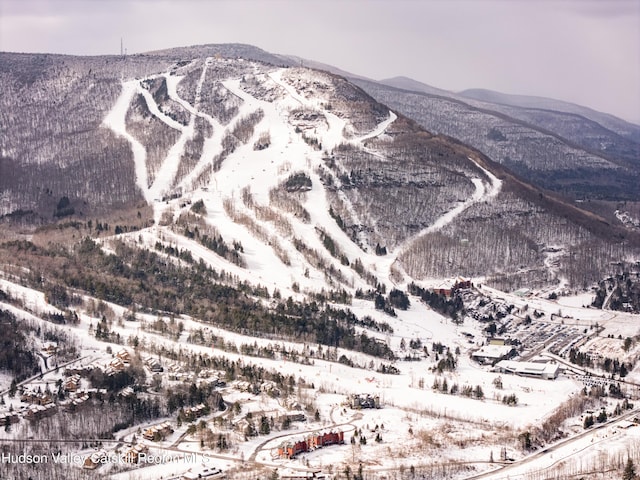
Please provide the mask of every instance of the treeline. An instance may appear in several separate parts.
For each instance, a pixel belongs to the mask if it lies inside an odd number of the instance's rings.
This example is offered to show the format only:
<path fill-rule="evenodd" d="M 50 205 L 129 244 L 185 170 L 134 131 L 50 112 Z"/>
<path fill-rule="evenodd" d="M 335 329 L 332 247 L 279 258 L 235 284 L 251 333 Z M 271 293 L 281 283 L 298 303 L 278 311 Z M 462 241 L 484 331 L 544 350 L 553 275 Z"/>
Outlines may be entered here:
<path fill-rule="evenodd" d="M 53 266 L 46 274 L 69 287 L 85 291 L 97 298 L 127 307 L 139 306 L 149 311 L 159 311 L 186 314 L 223 328 L 245 334 L 269 336 L 273 338 L 286 338 L 355 350 L 378 357 L 394 359 L 393 353 L 386 344 L 355 330 L 356 317 L 316 303 L 297 303 L 290 298 L 277 304 L 276 309 L 269 309 L 237 288 L 219 283 L 221 274 L 200 261 L 188 267 L 183 267 L 153 251 L 138 249 L 119 242 L 114 243 L 115 254 L 106 254 L 93 240 L 86 238 L 78 246 L 73 254 L 60 255 L 57 266 Z M 32 260 L 52 253 L 36 246 L 29 255 Z M 41 288 L 37 281 L 31 286 Z"/>
<path fill-rule="evenodd" d="M 577 348 L 570 348 L 568 358 L 571 363 L 583 367 L 591 368 L 595 367 L 603 370 L 608 373 L 622 377 L 625 377 L 634 365 L 621 362 L 616 358 L 615 359 L 607 357 L 600 359 L 600 361 L 595 361 L 588 353 L 579 351 Z"/>
<path fill-rule="evenodd" d="M 14 377 L 14 381 L 18 382 L 40 372 L 40 366 L 36 355 L 23 327 L 17 320 L 14 315 L 5 310 L 0 310 L 0 323 L 4 332 L 0 339 L 0 371 L 8 371 Z"/>
<path fill-rule="evenodd" d="M 453 395 L 461 395 L 467 397 L 472 397 L 479 400 L 483 400 L 485 397 L 484 391 L 480 385 L 473 387 L 470 385 L 465 385 L 461 388 L 457 383 L 452 384 L 450 388 L 445 377 L 441 382 L 436 376 L 432 388 L 433 390 L 441 393 Z"/>
<path fill-rule="evenodd" d="M 445 296 L 422 288 L 412 282 L 408 287 L 409 293 L 419 297 L 434 310 L 442 314 L 451 318 L 455 321 L 462 321 L 461 317 L 464 312 L 464 303 L 461 296 L 455 293 L 452 298 L 448 298 Z"/>
<path fill-rule="evenodd" d="M 188 263 L 194 263 L 194 260 L 190 250 L 186 249 L 181 249 L 177 247 L 170 245 L 163 245 L 160 241 L 156 241 L 154 246 L 155 250 L 165 253 L 168 255 L 176 257 Z"/>
<path fill-rule="evenodd" d="M 206 383 L 199 384 L 191 383 L 188 387 L 184 384 L 170 387 L 166 389 L 163 396 L 166 398 L 168 412 L 172 413 L 184 407 L 194 406 L 202 403 L 214 410 L 220 411 L 225 410 L 226 406 L 222 396 L 213 385 Z"/>
<path fill-rule="evenodd" d="M 200 200 L 192 205 L 191 209 L 196 215 L 192 213 L 185 213 L 180 216 L 177 222 L 177 227 L 173 230 L 178 231 L 178 227 L 182 228 L 182 234 L 189 239 L 193 239 L 208 249 L 213 251 L 218 255 L 239 266 L 244 266 L 244 260 L 240 254 L 245 251 L 240 241 L 234 241 L 230 246 L 215 227 L 206 223 L 205 219 L 198 216 L 206 214 L 206 208 L 203 201 Z"/>

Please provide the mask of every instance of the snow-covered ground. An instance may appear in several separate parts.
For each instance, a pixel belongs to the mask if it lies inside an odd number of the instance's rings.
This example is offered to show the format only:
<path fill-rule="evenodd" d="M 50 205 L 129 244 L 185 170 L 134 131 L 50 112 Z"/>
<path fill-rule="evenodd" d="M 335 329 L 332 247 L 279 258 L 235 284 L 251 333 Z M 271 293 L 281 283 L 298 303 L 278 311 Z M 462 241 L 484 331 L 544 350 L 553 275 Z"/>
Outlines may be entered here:
<path fill-rule="evenodd" d="M 179 345 L 183 351 L 218 355 L 298 377 L 315 386 L 314 402 L 321 413 L 321 420 L 290 432 L 274 432 L 274 442 L 260 445 L 269 438 L 261 437 L 238 446 L 236 458 L 246 458 L 255 453 L 257 461 L 272 466 L 301 468 L 307 466 L 320 468 L 350 462 L 355 457 L 372 469 L 388 469 L 397 466 L 388 452 L 397 445 L 415 445 L 417 457 L 407 457 L 405 464 L 418 463 L 426 457 L 441 458 L 442 452 L 438 446 L 456 440 L 470 447 L 463 450 L 449 449 L 447 458 L 485 462 L 492 451 L 498 452 L 498 446 L 490 440 L 492 431 L 504 429 L 514 433 L 541 422 L 564 400 L 581 389 L 581 384 L 569 378 L 561 377 L 554 381 L 540 380 L 502 375 L 503 387 L 497 391 L 493 382 L 498 375 L 468 359 L 469 345 L 461 331 L 480 335 L 481 324 L 468 323 L 459 327 L 413 299 L 409 311 L 398 311 L 398 318 L 392 318 L 372 309 L 371 302 L 356 301 L 351 309 L 358 315 L 367 314 L 389 323 L 395 331 L 387 339 L 398 353 L 401 340 L 419 339 L 429 348 L 432 342 L 441 342 L 452 349 L 461 348 L 455 373 L 434 374 L 430 369 L 435 363 L 435 354 L 430 349 L 430 357 L 410 362 L 396 362 L 400 375 L 388 375 L 316 359 L 309 365 L 276 359 L 254 358 L 186 343 L 184 333 L 179 341 L 169 339 L 158 334 L 140 329 L 140 321 L 153 322 L 158 316 L 138 313 L 139 322 L 114 323 L 112 328 L 124 338 L 134 335 L 138 337 L 141 345 L 165 345 L 168 349 Z M 328 447 L 290 461 L 272 459 L 273 448 L 287 438 L 298 438 L 309 432 L 339 424 L 349 441 L 356 427 L 367 437 L 367 445 L 360 444 Z M 69 328 L 82 341 L 82 355 L 89 355 L 97 362 L 107 363 L 111 356 L 105 353 L 105 344 L 95 339 L 88 329 L 98 320 L 82 313 L 80 325 Z M 186 333 L 202 328 L 236 345 L 247 343 L 267 346 L 274 341 L 236 334 L 203 324 L 194 319 L 182 317 Z M 13 296 L 18 295 L 36 313 L 50 311 L 42 295 L 3 279 L 1 288 Z M 436 379 L 465 386 L 482 386 L 485 398 L 480 400 L 434 392 L 431 387 Z M 379 395 L 383 409 L 356 412 L 341 405 L 351 393 Z M 150 466 L 116 478 L 153 478 L 160 466 Z M 167 468 L 177 471 L 192 468 L 190 457 L 171 461 Z M 512 393 L 518 396 L 519 402 L 516 407 L 508 407 L 494 397 Z M 376 365 L 379 361 L 362 354 L 344 351 L 347 356 L 364 366 L 372 359 Z M 302 355 L 308 346 L 290 342 L 276 341 L 288 349 L 298 349 Z M 186 443 L 173 453 L 207 450 L 191 449 L 195 444 Z M 42 382 L 54 384 L 56 373 L 45 374 Z M 109 305 L 118 316 L 124 315 L 126 309 L 113 305 Z M 29 314 L 11 306 L 13 312 L 20 317 Z M 225 468 L 229 465 L 216 459 L 212 464 Z M 377 432 L 383 437 L 380 443 L 373 441 Z M 265 398 L 266 403 L 259 403 L 263 410 L 271 401 Z M 251 402 L 244 400 L 245 408 L 250 408 Z M 111 345 L 114 352 L 122 347 Z M 229 399 L 235 398 L 230 392 Z"/>
<path fill-rule="evenodd" d="M 284 70 L 253 68 L 263 93 L 258 95 L 241 77 L 224 80 L 220 85 L 241 101 L 236 117 L 226 125 L 197 108 L 210 59 L 197 81 L 194 105 L 179 98 L 177 86 L 181 77 L 166 72 L 157 76 L 166 80 L 168 97 L 189 111 L 189 124 L 183 125 L 163 113 L 139 79 L 124 82 L 121 94 L 103 124 L 131 143 L 137 183 L 147 201 L 154 206 L 155 226 L 116 237 L 138 247 L 152 249 L 157 242 L 190 251 L 194 259 L 249 283 L 280 291 L 283 297 L 304 298 L 305 293 L 344 287 L 350 293 L 371 288 L 364 278 L 329 254 L 317 232 L 320 228 L 333 239 L 352 265 L 358 259 L 384 286 L 394 286 L 392 269 L 402 270 L 396 259 L 418 237 L 443 228 L 476 202 L 491 202 L 501 190 L 501 181 L 475 162 L 483 174 L 471 179 L 476 189 L 470 199 L 461 202 L 388 255 L 378 256 L 353 242 L 329 214 L 329 200 L 316 168 L 323 164 L 323 152 L 312 147 L 290 124 L 291 111 L 303 107 L 323 118 L 314 124 L 313 136 L 326 151 L 344 142 L 365 147 L 366 140 L 383 135 L 398 117 L 393 112 L 368 133 L 353 137 L 350 123 L 328 110 L 319 96 L 308 98 L 291 84 Z M 172 447 L 186 430 L 185 426 L 162 444 L 154 444 L 154 451 L 178 456 L 169 462 L 120 474 L 113 478 L 151 478 L 179 474 L 193 467 L 184 453 L 211 454 L 211 465 L 226 469 L 255 457 L 258 464 L 276 467 L 329 469 L 362 461 L 370 471 L 386 471 L 443 460 L 474 463 L 475 472 L 488 469 L 490 454 L 497 458 L 502 445 L 509 445 L 509 454 L 519 460 L 525 455 L 516 448 L 518 433 L 541 423 L 564 401 L 583 389 L 582 383 L 568 376 L 547 380 L 501 375 L 502 387 L 496 385 L 497 374 L 471 360 L 469 355 L 483 343 L 486 324 L 468 318 L 459 326 L 412 297 L 410 308 L 392 317 L 374 308 L 373 302 L 354 299 L 349 307 L 359 318 L 367 316 L 390 325 L 394 333 L 365 332 L 389 345 L 401 360 L 393 361 L 397 376 L 377 372 L 384 360 L 353 351 L 335 349 L 336 359 L 343 355 L 356 364 L 357 368 L 310 354 L 310 350 L 329 351 L 329 347 L 233 333 L 191 317 L 180 316 L 185 331 L 177 340 L 143 328 L 142 323 L 153 323 L 159 316 L 137 312 L 138 321 L 113 322 L 111 328 L 125 341 L 136 336 L 143 353 L 157 346 L 196 355 L 215 355 L 302 379 L 320 416 L 290 430 L 239 442 L 231 452 L 216 456 L 202 448 L 194 435 Z M 587 328 L 597 325 L 604 328 L 602 336 L 637 336 L 639 316 L 587 308 L 591 295 L 553 300 L 509 294 L 483 286 L 481 292 L 492 298 L 545 313 L 547 322 Z M 148 182 L 146 148 L 127 131 L 126 116 L 133 98 L 141 93 L 151 114 L 180 134 L 162 162 L 152 185 Z M 244 265 L 239 267 L 159 221 L 168 213 L 177 218 L 199 200 L 204 203 L 203 221 L 219 230 L 227 244 L 242 243 Z M 593 452 L 596 445 L 620 448 L 638 441 L 634 429 L 615 431 L 613 426 L 591 433 L 513 471 L 513 475 L 522 475 L 526 468 L 547 468 L 565 458 L 579 459 L 577 452 Z M 270 192 L 295 172 L 304 172 L 311 180 L 311 187 L 299 200 L 310 216 L 308 222 L 277 208 L 275 221 L 263 219 L 245 198 L 248 192 L 257 207 L 270 207 Z M 279 443 L 325 428 L 341 428 L 346 434 L 346 444 L 323 448 L 289 461 L 273 458 L 273 450 Z M 98 321 L 86 308 L 79 310 L 80 324 L 64 327 L 79 339 L 82 360 L 104 365 L 121 346 L 98 341 L 91 332 Z M 40 316 L 57 310 L 47 304 L 43 294 L 0 277 L 0 286 L 18 305 L 0 304 L 19 318 L 45 323 Z M 307 361 L 292 362 L 277 354 L 273 359 L 246 356 L 231 350 L 187 343 L 189 334 L 201 329 L 231 345 L 281 346 Z M 187 141 L 193 137 L 196 117 L 204 119 L 212 129 L 192 170 L 176 181 Z M 223 150 L 223 140 L 242 120 L 259 111 L 263 113 L 248 141 L 240 142 L 214 170 L 214 160 Z M 242 402 L 243 412 L 284 409 L 278 401 L 264 395 L 252 396 L 228 387 L 224 399 Z M 297 238 L 316 251 L 323 264 L 342 272 L 343 281 L 333 281 L 294 247 Z M 371 394 L 380 398 L 382 409 L 355 411 L 344 405 L 350 394 Z M 434 343 L 443 343 L 458 361 L 454 372 L 435 373 L 439 357 L 434 350 Z M 480 388 L 485 398 L 479 399 L 437 392 L 432 386 L 445 380 L 449 386 Z M 257 236 L 248 224 L 234 220 L 231 210 L 245 216 L 267 234 Z M 268 131 L 271 145 L 263 149 L 254 148 L 257 139 Z M 46 372 L 40 381 L 53 384 L 60 376 L 60 372 Z M 128 312 L 119 305 L 107 304 L 118 320 Z M 367 444 L 349 442 L 357 430 L 367 437 Z M 517 406 L 506 406 L 500 398 L 514 394 L 518 400 Z M 594 349 L 604 345 L 613 354 L 617 345 L 591 340 Z M 179 190 L 179 199 L 159 200 Z M 198 183 L 210 168 L 207 184 Z M 629 378 L 640 378 L 638 368 Z M 109 238 L 100 242 L 108 250 Z M 292 228 L 283 229 L 283 218 Z M 129 440 L 133 432 L 121 432 Z M 411 349 L 412 340 L 421 348 Z M 553 269 L 552 255 L 547 266 Z"/>
<path fill-rule="evenodd" d="M 153 246 L 157 240 L 189 249 L 213 267 L 234 273 L 242 280 L 263 285 L 294 296 L 292 285 L 297 282 L 303 292 L 334 288 L 326 280 L 324 272 L 320 271 L 295 249 L 292 242 L 297 237 L 322 255 L 322 262 L 341 272 L 348 289 L 371 287 L 353 271 L 327 253 L 316 231 L 318 225 L 335 240 L 351 263 L 358 259 L 384 283 L 388 282 L 392 259 L 365 252 L 343 232 L 329 214 L 329 204 L 322 184 L 316 170 L 322 163 L 322 153 L 310 147 L 301 136 L 292 131 L 289 118 L 291 109 L 303 107 L 314 110 L 326 120 L 314 130 L 314 135 L 327 151 L 341 143 L 363 144 L 368 139 L 382 135 L 397 117 L 393 112 L 370 132 L 356 138 L 345 137 L 346 121 L 327 110 L 317 98 L 308 99 L 286 81 L 283 68 L 262 76 L 263 86 L 273 92 L 274 99 L 262 100 L 245 91 L 241 78 L 222 81 L 222 86 L 243 102 L 234 120 L 225 126 L 210 116 L 199 111 L 197 98 L 194 106 L 178 97 L 176 86 L 181 77 L 165 74 L 161 75 L 167 82 L 169 97 L 191 113 L 190 123 L 185 127 L 163 114 L 149 92 L 136 80 L 124 83 L 122 94 L 105 120 L 105 124 L 132 144 L 138 185 L 145 193 L 145 198 L 154 206 L 156 226 L 164 212 L 173 210 L 175 216 L 194 202 L 202 200 L 207 210 L 206 221 L 222 232 L 227 243 L 238 241 L 243 245 L 246 268 L 240 268 L 175 233 L 155 227 L 128 236 L 137 239 L 142 237 L 145 245 Z M 182 132 L 179 139 L 169 151 L 152 185 L 147 185 L 146 150 L 126 130 L 125 118 L 128 107 L 135 93 L 142 93 L 150 112 L 170 127 Z M 292 173 L 304 171 L 312 179 L 312 187 L 303 203 L 312 216 L 307 224 L 288 212 L 278 212 L 293 226 L 293 235 L 283 235 L 274 223 L 258 219 L 255 213 L 242 203 L 242 189 L 249 191 L 257 205 L 269 206 L 269 192 Z M 192 136 L 195 116 L 203 117 L 212 127 L 213 135 L 205 140 L 201 156 L 193 170 L 187 173 L 177 186 L 182 194 L 180 199 L 160 203 L 160 198 L 170 193 L 186 140 Z M 210 168 L 214 159 L 222 150 L 221 144 L 226 132 L 232 131 L 239 121 L 260 110 L 263 117 L 254 128 L 252 138 L 237 147 L 211 176 L 209 183 L 205 188 L 194 188 L 194 181 L 206 168 Z M 247 215 L 267 233 L 269 238 L 258 238 L 247 226 L 236 223 L 225 210 L 225 201 L 237 212 Z M 254 150 L 253 145 L 263 132 L 269 132 L 271 145 L 263 150 Z M 473 201 L 491 195 L 477 179 L 478 191 Z M 286 265 L 274 249 L 276 244 L 286 251 L 291 265 Z M 197 87 L 199 93 L 207 68 L 202 71 Z"/>
<path fill-rule="evenodd" d="M 599 429 L 593 429 L 571 441 L 561 442 L 560 446 L 552 447 L 548 449 L 549 454 L 536 456 L 531 460 L 502 469 L 498 468 L 495 473 L 482 476 L 483 479 L 494 480 L 548 478 L 554 474 L 567 475 L 559 478 L 570 478 L 575 475 L 585 475 L 588 471 L 592 478 L 617 479 L 621 476 L 622 467 L 612 468 L 612 464 L 625 465 L 627 457 L 637 462 L 640 457 L 640 426 L 628 426 L 630 422 L 624 420 Z"/>

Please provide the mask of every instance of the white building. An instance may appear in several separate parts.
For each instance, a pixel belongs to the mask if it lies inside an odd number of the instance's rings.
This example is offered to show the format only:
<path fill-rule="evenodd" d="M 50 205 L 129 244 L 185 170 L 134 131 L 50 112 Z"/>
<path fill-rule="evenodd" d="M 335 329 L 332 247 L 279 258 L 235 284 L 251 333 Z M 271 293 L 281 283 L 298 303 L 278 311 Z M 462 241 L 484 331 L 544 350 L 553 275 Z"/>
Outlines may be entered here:
<path fill-rule="evenodd" d="M 511 357 L 515 353 L 515 349 L 509 345 L 499 345 L 492 344 L 484 346 L 472 354 L 472 358 L 479 363 L 484 364 L 492 364 L 498 361 Z"/>
<path fill-rule="evenodd" d="M 497 363 L 494 368 L 494 371 L 505 373 L 509 373 L 518 375 L 552 380 L 553 379 L 557 378 L 559 371 L 559 365 L 554 363 L 545 363 L 523 362 L 507 360 L 502 360 Z"/>
<path fill-rule="evenodd" d="M 185 473 L 181 476 L 181 480 L 187 480 L 210 479 L 222 479 L 226 478 L 226 477 L 222 470 L 212 467 L 210 468 L 191 469 Z"/>

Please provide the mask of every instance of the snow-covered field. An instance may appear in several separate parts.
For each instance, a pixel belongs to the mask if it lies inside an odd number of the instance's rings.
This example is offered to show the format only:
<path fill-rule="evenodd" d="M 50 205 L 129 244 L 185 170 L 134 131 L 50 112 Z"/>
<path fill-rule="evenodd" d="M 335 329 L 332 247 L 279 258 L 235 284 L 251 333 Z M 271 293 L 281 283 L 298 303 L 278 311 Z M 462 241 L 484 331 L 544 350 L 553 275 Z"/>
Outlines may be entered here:
<path fill-rule="evenodd" d="M 423 465 L 426 458 L 475 463 L 476 472 L 489 468 L 488 457 L 497 458 L 502 444 L 509 444 L 508 453 L 512 458 L 521 459 L 523 455 L 512 442 L 517 433 L 541 422 L 563 401 L 581 390 L 582 384 L 563 376 L 554 381 L 502 375 L 503 389 L 497 390 L 493 382 L 498 375 L 474 363 L 467 355 L 472 347 L 460 332 L 479 334 L 482 325 L 468 322 L 461 326 L 456 325 L 414 300 L 411 309 L 399 312 L 398 318 L 384 318 L 395 330 L 387 339 L 399 354 L 401 340 L 421 339 L 426 346 L 436 341 L 460 350 L 458 367 L 454 373 L 436 374 L 429 370 L 435 363 L 433 356 L 412 362 L 396 362 L 400 375 L 388 375 L 316 359 L 309 365 L 276 359 L 254 358 L 185 343 L 186 334 L 177 342 L 139 328 L 140 321 L 152 322 L 157 316 L 138 313 L 139 322 L 126 322 L 112 327 L 125 338 L 136 334 L 144 345 L 179 345 L 184 350 L 219 355 L 299 377 L 316 388 L 311 391 L 321 421 L 310 420 L 290 431 L 272 433 L 273 440 L 262 436 L 248 442 L 243 442 L 222 458 L 209 457 L 210 451 L 197 447 L 197 442 L 179 444 L 173 452 L 161 447 L 156 454 L 198 452 L 206 458 L 205 464 L 227 469 L 238 460 L 255 455 L 256 462 L 275 468 L 316 468 L 326 470 L 331 466 L 361 461 L 371 471 L 386 471 L 404 465 Z M 602 445 L 623 452 L 638 444 L 634 431 L 610 427 L 604 432 L 598 431 L 553 453 L 528 462 L 512 473 L 538 470 L 559 464 L 559 453 L 585 465 L 598 460 Z M 345 433 L 346 445 L 327 447 L 289 461 L 273 458 L 274 449 L 285 440 L 301 438 L 307 433 L 337 426 Z M 82 356 L 90 357 L 94 363 L 106 364 L 112 356 L 105 352 L 105 345 L 89 333 L 90 325 L 98 320 L 83 314 L 79 326 L 70 328 L 83 345 Z M 0 288 L 38 314 L 52 310 L 41 294 L 3 279 Z M 179 473 L 193 467 L 192 456 L 173 459 L 163 471 L 160 465 L 147 466 L 130 473 L 119 473 L 115 478 L 154 478 L 158 471 Z M 431 387 L 436 378 L 461 385 L 481 385 L 485 398 L 480 400 L 434 392 Z M 270 340 L 240 335 L 202 324 L 194 319 L 183 317 L 186 333 L 198 328 L 208 329 L 228 342 L 268 345 Z M 233 393 L 230 389 L 226 400 L 240 400 L 244 411 L 278 411 L 282 408 L 267 397 Z M 344 404 L 351 393 L 379 395 L 382 409 L 355 411 Z M 357 315 L 384 316 L 365 301 L 358 301 L 351 307 Z M 509 408 L 494 397 L 512 393 L 518 396 L 519 404 Z M 367 445 L 349 444 L 356 428 L 367 438 Z M 50 372 L 39 381 L 40 385 L 53 384 L 60 373 Z M 2 308 L 9 309 L 19 316 L 37 318 L 19 308 L 3 303 Z M 344 351 L 349 357 L 366 365 L 370 358 L 365 355 Z M 305 345 L 277 341 L 288 348 L 304 352 Z M 588 316 L 596 312 L 572 306 L 575 316 L 581 312 Z M 400 459 L 392 454 L 401 445 L 406 451 Z M 109 305 L 119 316 L 126 311 L 115 305 Z M 373 441 L 378 432 L 382 442 Z M 163 444 L 170 446 L 175 436 Z M 489 478 L 507 478 L 498 474 Z M 112 344 L 113 352 L 121 347 Z"/>

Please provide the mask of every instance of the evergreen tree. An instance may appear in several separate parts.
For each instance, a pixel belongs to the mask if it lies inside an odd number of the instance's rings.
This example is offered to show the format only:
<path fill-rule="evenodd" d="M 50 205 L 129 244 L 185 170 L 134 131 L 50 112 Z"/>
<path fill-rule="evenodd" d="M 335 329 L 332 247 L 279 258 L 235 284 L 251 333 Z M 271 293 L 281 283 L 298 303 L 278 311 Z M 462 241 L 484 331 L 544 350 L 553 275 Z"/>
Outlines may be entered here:
<path fill-rule="evenodd" d="M 629 458 L 626 464 L 625 468 L 623 472 L 622 480 L 632 480 L 636 479 L 635 467 L 633 462 L 631 458 Z"/>
<path fill-rule="evenodd" d="M 268 435 L 271 431 L 270 424 L 266 416 L 262 415 L 260 422 L 260 434 L 264 435 Z"/>

